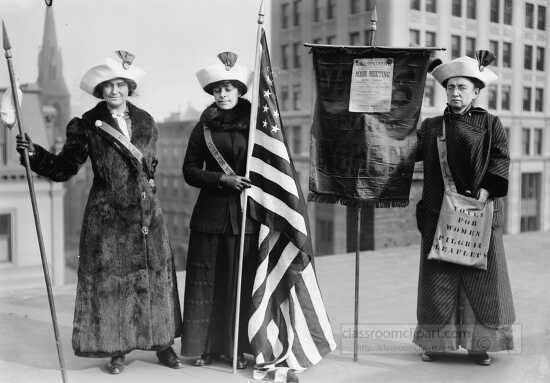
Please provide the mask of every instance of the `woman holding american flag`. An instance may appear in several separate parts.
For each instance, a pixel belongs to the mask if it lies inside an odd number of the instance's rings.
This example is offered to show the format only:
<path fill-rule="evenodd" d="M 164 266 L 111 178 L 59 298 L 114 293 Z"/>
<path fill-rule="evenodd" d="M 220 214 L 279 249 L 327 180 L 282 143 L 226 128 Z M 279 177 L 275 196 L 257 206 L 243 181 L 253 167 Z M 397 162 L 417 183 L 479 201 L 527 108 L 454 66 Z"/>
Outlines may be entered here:
<path fill-rule="evenodd" d="M 241 190 L 250 187 L 250 182 L 245 176 L 251 106 L 250 102 L 241 97 L 247 92 L 251 71 L 236 63 L 237 55 L 230 51 L 218 54 L 219 62 L 197 72 L 197 78 L 205 91 L 214 96 L 214 102 L 204 110 L 190 137 L 183 165 L 183 172 L 186 182 L 201 189 L 191 219 L 191 231 L 187 263 L 184 310 L 184 324 L 182 340 L 182 355 L 195 357 L 194 366 L 203 366 L 211 363 L 214 358 L 225 356 L 230 360 L 233 352 L 233 326 L 236 314 L 235 304 L 237 287 L 237 274 L 242 211 L 240 200 Z M 236 368 L 244 369 L 248 364 L 242 353 L 250 352 L 247 331 L 252 286 L 255 271 L 259 224 L 251 219 L 247 219 L 245 231 L 244 262 L 242 282 L 239 333 L 239 355 Z"/>

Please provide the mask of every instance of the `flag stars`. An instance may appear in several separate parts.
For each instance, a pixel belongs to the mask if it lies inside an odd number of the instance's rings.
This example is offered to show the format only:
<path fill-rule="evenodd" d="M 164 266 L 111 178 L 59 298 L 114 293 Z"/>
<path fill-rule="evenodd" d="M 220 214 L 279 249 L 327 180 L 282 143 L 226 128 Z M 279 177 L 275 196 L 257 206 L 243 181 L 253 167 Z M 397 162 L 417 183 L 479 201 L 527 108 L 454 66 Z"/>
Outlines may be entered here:
<path fill-rule="evenodd" d="M 280 130 L 277 125 L 272 125 L 271 128 L 271 132 L 275 134 L 279 132 Z"/>
<path fill-rule="evenodd" d="M 266 105 L 264 105 L 263 108 L 263 112 L 268 112 L 269 111 L 269 107 Z"/>
<path fill-rule="evenodd" d="M 268 124 L 266 120 L 264 120 L 262 124 L 263 127 L 266 128 Z"/>
<path fill-rule="evenodd" d="M 264 93 L 264 97 L 266 97 L 266 98 L 270 96 L 272 94 L 269 89 L 267 90 L 265 90 Z"/>
<path fill-rule="evenodd" d="M 272 113 L 275 118 L 278 118 L 279 116 L 279 112 L 276 110 Z"/>

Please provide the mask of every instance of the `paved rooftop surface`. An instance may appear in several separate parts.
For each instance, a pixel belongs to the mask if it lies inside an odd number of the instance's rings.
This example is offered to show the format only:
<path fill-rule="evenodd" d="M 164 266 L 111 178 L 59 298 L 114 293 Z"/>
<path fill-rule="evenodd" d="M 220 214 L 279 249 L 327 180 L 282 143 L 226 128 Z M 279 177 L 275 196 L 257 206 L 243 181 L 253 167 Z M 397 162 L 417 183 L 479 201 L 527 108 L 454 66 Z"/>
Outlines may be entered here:
<path fill-rule="evenodd" d="M 411 343 L 410 336 L 416 322 L 416 303 L 419 248 L 414 246 L 365 252 L 361 254 L 360 307 L 360 325 L 365 334 L 376 334 L 376 331 L 394 331 L 392 336 L 383 340 L 361 338 L 359 360 L 354 362 L 352 356 L 352 341 L 348 333 L 353 323 L 354 281 L 354 253 L 319 257 L 316 261 L 319 282 L 339 347 L 318 365 L 299 375 L 301 382 L 408 382 L 512 382 L 525 383 L 550 382 L 550 232 L 540 232 L 506 236 L 505 243 L 517 317 L 515 332 L 516 351 L 493 354 L 493 364 L 488 367 L 478 366 L 470 362 L 463 350 L 432 363 L 420 361 L 420 350 Z M 0 298 L 0 383 L 61 382 L 45 289 L 21 290 Z M 116 376 L 108 375 L 103 368 L 108 359 L 79 358 L 74 356 L 70 345 L 75 286 L 71 284 L 55 289 L 56 303 L 69 380 L 80 383 L 117 382 L 207 383 L 214 382 L 252 382 L 250 369 L 241 371 L 236 375 L 231 374 L 230 365 L 220 364 L 199 368 L 188 365 L 183 370 L 171 370 L 159 365 L 154 354 L 146 352 L 132 352 L 128 357 L 127 367 L 123 374 Z M 184 285 L 185 273 L 178 273 L 180 290 Z"/>

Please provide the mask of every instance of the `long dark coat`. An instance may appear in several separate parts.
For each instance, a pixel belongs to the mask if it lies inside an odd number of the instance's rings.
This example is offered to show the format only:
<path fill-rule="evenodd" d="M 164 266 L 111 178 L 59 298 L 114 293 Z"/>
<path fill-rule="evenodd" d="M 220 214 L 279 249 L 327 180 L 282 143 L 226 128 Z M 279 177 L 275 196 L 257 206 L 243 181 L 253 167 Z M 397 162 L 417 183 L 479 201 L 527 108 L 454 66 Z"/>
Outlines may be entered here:
<path fill-rule="evenodd" d="M 417 160 L 422 160 L 424 165 L 424 184 L 421 201 L 417 207 L 417 221 L 422 237 L 418 295 L 417 318 L 420 325 L 437 326 L 447 324 L 451 316 L 457 310 L 459 286 L 463 286 L 478 321 L 487 327 L 496 328 L 512 324 L 515 319 L 510 285 L 505 258 L 502 235 L 504 222 L 502 197 L 507 194 L 509 161 L 508 146 L 506 134 L 499 119 L 481 108 L 472 108 L 463 115 L 452 114 L 447 109 L 443 115 L 424 120 L 419 131 L 418 138 Z M 427 255 L 431 248 L 442 201 L 444 188 L 440 167 L 436 141 L 437 135 L 441 134 L 442 118 L 446 121 L 448 156 L 449 166 L 459 193 L 475 195 L 480 187 L 486 188 L 495 200 L 490 245 L 488 253 L 488 265 L 486 271 L 439 261 L 427 260 Z M 486 173 L 481 172 L 490 151 L 488 166 Z"/>
<path fill-rule="evenodd" d="M 77 289 L 72 343 L 76 355 L 102 357 L 128 352 L 134 349 L 153 350 L 173 343 L 173 339 L 181 333 L 181 314 L 176 284 L 174 263 L 167 232 L 158 200 L 148 180 L 152 174 L 145 174 L 143 167 L 113 147 L 98 131 L 95 125 L 98 119 L 118 129 L 118 125 L 109 112 L 104 101 L 79 118 L 75 118 L 67 125 L 66 142 L 61 152 L 55 155 L 36 145 L 36 153 L 31 162 L 32 170 L 55 181 L 66 181 L 78 172 L 79 168 L 89 157 L 92 164 L 94 178 L 85 211 L 80 241 Z M 152 117 L 146 112 L 128 103 L 128 109 L 132 132 L 131 141 L 143 154 L 149 169 L 153 169 L 158 131 Z"/>
<path fill-rule="evenodd" d="M 237 105 L 229 111 L 222 111 L 213 104 L 205 110 L 190 136 L 183 165 L 183 172 L 186 182 L 201 189 L 191 217 L 191 231 L 187 261 L 182 346 L 182 353 L 187 356 L 198 356 L 204 353 L 232 355 L 233 327 L 235 316 L 236 281 L 241 217 L 240 193 L 221 185 L 219 181 L 224 172 L 209 151 L 204 138 L 204 125 L 210 126 L 213 142 L 220 153 L 235 172 L 240 175 L 245 175 L 250 112 L 250 103 L 244 99 L 240 99 Z M 247 324 L 253 279 L 256 266 L 259 225 L 247 215 L 243 269 L 239 339 L 239 347 L 242 352 L 248 351 Z"/>

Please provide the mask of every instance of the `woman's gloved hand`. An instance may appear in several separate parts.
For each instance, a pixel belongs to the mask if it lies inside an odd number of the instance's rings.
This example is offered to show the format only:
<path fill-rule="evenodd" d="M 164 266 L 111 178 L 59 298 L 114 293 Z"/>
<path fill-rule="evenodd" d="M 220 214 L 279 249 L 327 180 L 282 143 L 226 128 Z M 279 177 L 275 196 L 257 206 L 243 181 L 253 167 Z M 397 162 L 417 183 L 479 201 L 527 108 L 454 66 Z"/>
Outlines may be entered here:
<path fill-rule="evenodd" d="M 244 177 L 236 175 L 229 175 L 223 174 L 220 179 L 220 184 L 226 187 L 234 190 L 241 191 L 247 188 L 251 187 L 251 181 Z"/>
<path fill-rule="evenodd" d="M 485 203 L 487 200 L 489 196 L 489 192 L 485 189 L 484 188 L 480 188 L 478 195 L 478 200 L 483 203 Z"/>
<path fill-rule="evenodd" d="M 25 138 L 22 138 L 21 135 L 17 135 L 16 138 L 16 149 L 19 153 L 22 157 L 23 156 L 24 150 L 27 149 L 29 156 L 33 156 L 35 152 L 35 147 L 32 141 L 27 133 L 25 133 Z"/>

